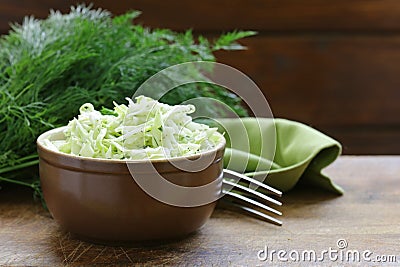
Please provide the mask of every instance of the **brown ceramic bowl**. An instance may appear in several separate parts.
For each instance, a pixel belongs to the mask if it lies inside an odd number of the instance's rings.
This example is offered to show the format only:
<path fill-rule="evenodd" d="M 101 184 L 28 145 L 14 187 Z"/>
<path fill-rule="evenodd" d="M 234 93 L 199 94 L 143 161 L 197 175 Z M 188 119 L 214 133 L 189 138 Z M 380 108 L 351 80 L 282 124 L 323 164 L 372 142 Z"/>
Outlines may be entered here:
<path fill-rule="evenodd" d="M 103 242 L 114 241 L 119 242 L 179 238 L 192 232 L 203 226 L 215 208 L 216 202 L 193 207 L 179 207 L 163 203 L 150 196 L 140 188 L 132 177 L 125 161 L 87 158 L 67 154 L 51 150 L 43 145 L 43 140 L 50 137 L 51 140 L 64 139 L 63 127 L 44 132 L 37 140 L 38 151 L 40 160 L 39 164 L 41 184 L 45 201 L 52 216 L 65 230 L 87 239 Z M 151 163 L 163 177 L 172 183 L 188 187 L 194 187 L 208 184 L 214 181 L 215 187 L 220 187 L 222 183 L 215 183 L 216 179 L 221 179 L 225 141 L 223 137 L 221 142 L 214 150 L 202 153 L 211 155 L 214 159 L 210 165 L 203 170 L 196 172 L 181 171 L 167 160 L 156 160 Z M 190 157 L 172 159 L 176 163 Z M 140 165 L 141 160 L 134 163 Z M 219 192 L 221 188 L 213 188 Z"/>

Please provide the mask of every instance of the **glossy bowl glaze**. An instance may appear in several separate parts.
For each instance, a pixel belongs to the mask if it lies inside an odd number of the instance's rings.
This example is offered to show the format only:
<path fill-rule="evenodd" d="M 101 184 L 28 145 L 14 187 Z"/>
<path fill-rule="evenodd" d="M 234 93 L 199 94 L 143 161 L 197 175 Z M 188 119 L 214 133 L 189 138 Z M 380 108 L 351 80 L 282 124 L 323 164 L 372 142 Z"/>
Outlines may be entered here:
<path fill-rule="evenodd" d="M 37 140 L 37 144 L 40 162 L 39 161 L 40 179 L 45 201 L 52 216 L 65 230 L 87 239 L 102 242 L 123 242 L 178 238 L 188 234 L 203 226 L 214 210 L 216 202 L 193 207 L 179 207 L 163 203 L 150 196 L 140 188 L 133 178 L 125 161 L 87 158 L 67 154 L 51 150 L 43 145 L 43 139 L 59 140 L 64 138 L 63 127 L 44 132 Z M 221 142 L 212 153 L 213 161 L 209 166 L 199 172 L 188 172 L 180 170 L 166 160 L 151 161 L 153 165 L 162 176 L 169 181 L 178 185 L 192 187 L 208 184 L 221 178 L 225 141 L 223 137 Z M 188 158 L 176 158 L 171 161 L 175 163 Z M 222 183 L 212 183 L 219 187 Z M 140 160 L 134 164 L 142 164 Z M 217 192 L 221 188 L 214 188 Z"/>

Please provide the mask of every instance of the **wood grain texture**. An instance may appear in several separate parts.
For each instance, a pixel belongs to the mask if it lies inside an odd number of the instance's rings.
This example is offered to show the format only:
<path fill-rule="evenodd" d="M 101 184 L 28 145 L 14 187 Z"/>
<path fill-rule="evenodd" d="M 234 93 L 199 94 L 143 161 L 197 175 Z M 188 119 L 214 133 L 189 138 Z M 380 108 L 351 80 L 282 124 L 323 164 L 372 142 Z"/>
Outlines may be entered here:
<path fill-rule="evenodd" d="M 339 31 L 343 30 L 372 31 L 394 31 L 400 29 L 400 2 L 396 0 L 355 0 L 351 1 L 343 0 L 328 1 L 320 0 L 305 1 L 289 0 L 226 0 L 218 1 L 206 0 L 202 2 L 178 0 L 165 1 L 153 0 L 131 0 L 123 1 L 94 0 L 85 2 L 92 2 L 97 7 L 105 8 L 117 14 L 123 13 L 128 9 L 137 9 L 143 11 L 143 16 L 139 19 L 146 24 L 155 27 L 166 27 L 178 30 L 192 28 L 198 31 L 207 31 L 241 29 L 252 29 L 262 31 Z M 38 0 L 34 1 L 20 0 L 2 0 L 0 4 L 1 9 L 0 26 L 2 30 L 8 25 L 8 21 L 20 21 L 25 14 L 34 14 L 40 17 L 45 17 L 50 8 L 66 10 L 77 1 L 65 0 Z"/>
<path fill-rule="evenodd" d="M 314 250 L 319 252 L 330 247 L 336 249 L 338 239 L 343 238 L 347 240 L 349 250 L 369 250 L 373 252 L 372 257 L 379 255 L 396 255 L 397 263 L 386 264 L 394 267 L 400 263 L 400 250 L 398 243 L 400 236 L 400 178 L 400 157 L 347 157 L 340 158 L 325 171 L 347 191 L 343 197 L 337 197 L 313 188 L 297 188 L 283 197 L 283 226 L 279 227 L 227 210 L 216 210 L 209 222 L 198 232 L 182 240 L 138 245 L 109 247 L 80 241 L 71 235 L 62 231 L 40 205 L 32 202 L 29 191 L 20 192 L 6 188 L 0 191 L 0 265 L 60 266 L 104 265 L 131 264 L 138 263 L 150 266 L 154 265 L 225 266 L 231 265 L 266 266 L 270 261 L 262 262 L 257 259 L 257 252 L 267 246 L 271 249 L 280 250 Z M 373 262 L 348 263 L 326 259 L 321 263 L 313 263 L 319 265 L 384 266 Z M 292 266 L 310 266 L 310 262 L 292 262 Z M 275 265 L 288 266 L 290 262 L 281 263 L 275 257 Z"/>
<path fill-rule="evenodd" d="M 154 0 L 129 0 L 125 1 L 93 0 L 95 7 L 105 8 L 116 14 L 120 14 L 129 9 L 138 9 L 143 11 L 137 22 L 153 27 L 164 27 L 181 30 L 190 28 L 211 38 L 220 33 L 232 29 L 254 29 L 259 31 L 259 36 L 241 41 L 250 48 L 243 52 L 217 52 L 218 60 L 238 68 L 251 77 L 259 86 L 267 97 L 275 116 L 298 120 L 314 127 L 336 138 L 344 144 L 344 154 L 400 154 L 400 107 L 398 103 L 400 98 L 400 1 L 394 0 L 337 0 L 333 1 L 317 0 L 308 1 L 288 0 L 256 0 L 248 1 L 240 0 L 204 1 L 200 2 L 177 0 L 166 1 Z M 34 15 L 40 18 L 46 17 L 50 8 L 66 11 L 76 1 L 46 0 L 29 1 L 25 0 L 1 0 L 0 5 L 0 32 L 5 33 L 9 28 L 8 23 L 12 21 L 21 22 L 24 15 Z"/>
<path fill-rule="evenodd" d="M 218 52 L 217 57 L 219 61 L 236 67 L 251 77 L 260 87 L 270 102 L 276 116 L 289 116 L 294 119 L 323 126 L 327 125 L 348 126 L 373 124 L 378 126 L 383 125 L 400 125 L 400 116 L 386 116 L 386 114 L 400 114 L 400 105 L 392 99 L 400 99 L 400 79 L 398 62 L 400 62 L 400 37 L 393 38 L 362 36 L 313 36 L 262 36 L 246 39 L 241 42 L 249 47 L 247 51 L 231 52 Z"/>
<path fill-rule="evenodd" d="M 333 136 L 343 143 L 345 154 L 400 154 L 400 117 L 395 114 L 400 114 L 400 106 L 398 102 L 400 98 L 400 77 L 399 73 L 400 51 L 400 36 L 375 36 L 309 35 L 290 36 L 284 35 L 266 35 L 246 39 L 241 42 L 248 47 L 248 51 L 228 52 L 217 52 L 218 61 L 235 67 L 247 74 L 257 83 L 269 102 L 275 116 L 301 121 Z"/>
<path fill-rule="evenodd" d="M 329 126 L 325 128 L 321 128 L 324 132 L 329 134 L 336 139 L 342 142 L 344 154 L 375 154 L 379 155 L 390 154 L 400 154 L 400 142 L 398 141 L 400 137 L 400 127 L 398 126 L 389 127 L 380 125 L 381 126 L 367 125 L 368 126 L 341 127 Z"/>

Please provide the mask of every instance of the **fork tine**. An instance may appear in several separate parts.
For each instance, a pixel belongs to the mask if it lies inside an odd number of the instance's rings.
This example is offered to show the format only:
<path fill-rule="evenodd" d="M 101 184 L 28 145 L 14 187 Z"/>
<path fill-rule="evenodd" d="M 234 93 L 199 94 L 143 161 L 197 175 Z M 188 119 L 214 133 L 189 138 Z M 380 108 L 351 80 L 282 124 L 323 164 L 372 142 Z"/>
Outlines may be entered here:
<path fill-rule="evenodd" d="M 279 220 L 273 217 L 263 213 L 257 210 L 247 207 L 231 202 L 227 205 L 229 205 L 244 211 L 260 217 L 272 223 L 277 225 L 282 226 L 282 221 Z M 228 200 L 227 202 L 229 202 Z"/>
<path fill-rule="evenodd" d="M 223 199 L 223 202 L 228 203 L 228 206 L 234 207 L 251 214 L 262 218 L 274 224 L 278 225 L 282 225 L 282 222 L 265 213 L 265 211 L 273 213 L 279 216 L 283 214 L 279 211 L 251 198 L 253 196 L 257 197 L 262 200 L 267 201 L 280 206 L 282 205 L 282 203 L 266 195 L 251 188 L 248 188 L 253 184 L 258 186 L 262 189 L 266 190 L 271 193 L 280 197 L 283 193 L 255 179 L 246 176 L 237 172 L 225 169 L 224 168 L 223 175 L 223 188 L 222 193 L 233 198 L 235 200 L 241 200 L 241 203 L 237 203 L 237 201 Z M 250 183 L 249 187 L 248 187 L 238 183 L 242 179 Z M 256 210 L 247 206 L 252 205 L 261 208 L 261 210 Z M 240 193 L 233 192 L 229 190 L 236 189 L 244 191 Z M 249 197 L 246 196 L 242 194 L 249 194 Z"/>
<path fill-rule="evenodd" d="M 228 180 L 224 180 L 223 183 L 233 187 L 235 187 L 247 192 L 258 197 L 262 199 L 270 202 L 280 206 L 282 205 L 282 203 L 276 200 L 257 191 L 252 189 L 233 182 Z"/>
<path fill-rule="evenodd" d="M 235 198 L 251 204 L 278 215 L 282 215 L 282 213 L 268 206 L 256 201 L 252 199 L 236 193 L 228 191 L 223 191 L 224 194 L 231 196 Z"/>
<path fill-rule="evenodd" d="M 239 179 L 242 179 L 254 184 L 280 197 L 281 195 L 282 197 L 282 192 L 263 183 L 257 180 L 231 170 L 225 169 L 224 170 L 224 177 L 227 178 L 232 179 L 236 181 Z"/>

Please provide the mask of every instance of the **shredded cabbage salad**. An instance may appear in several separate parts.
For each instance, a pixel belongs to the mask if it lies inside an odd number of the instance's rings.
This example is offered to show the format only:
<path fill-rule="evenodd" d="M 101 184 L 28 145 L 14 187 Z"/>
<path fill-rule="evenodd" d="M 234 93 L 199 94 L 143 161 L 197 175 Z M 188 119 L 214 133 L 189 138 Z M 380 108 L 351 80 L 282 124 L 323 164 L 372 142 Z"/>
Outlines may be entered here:
<path fill-rule="evenodd" d="M 192 105 L 179 105 L 171 106 L 145 96 L 135 97 L 136 102 L 127 97 L 128 105 L 114 103 L 114 109 L 95 110 L 91 103 L 85 103 L 79 109 L 80 115 L 69 122 L 64 132 L 66 140 L 56 140 L 46 139 L 43 144 L 53 150 L 75 155 L 86 157 L 112 159 L 125 159 L 129 160 L 142 159 L 158 159 L 194 155 L 213 148 L 221 141 L 222 136 L 217 133 L 217 128 L 211 128 L 207 125 L 194 122 L 189 114 L 193 113 L 196 108 Z"/>

